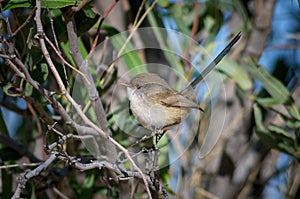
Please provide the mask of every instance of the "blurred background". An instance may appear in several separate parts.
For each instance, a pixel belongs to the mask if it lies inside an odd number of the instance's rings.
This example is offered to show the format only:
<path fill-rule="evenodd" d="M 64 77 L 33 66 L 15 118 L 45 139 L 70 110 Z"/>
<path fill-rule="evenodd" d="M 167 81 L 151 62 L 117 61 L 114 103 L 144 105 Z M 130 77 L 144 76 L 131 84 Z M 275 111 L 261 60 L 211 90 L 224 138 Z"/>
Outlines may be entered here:
<path fill-rule="evenodd" d="M 105 111 L 108 127 L 112 137 L 122 145 L 135 152 L 146 146 L 142 144 L 134 148 L 129 147 L 137 138 L 149 133 L 131 116 L 125 89 L 118 86 L 118 81 L 127 80 L 141 72 L 155 72 L 169 82 L 173 89 L 180 90 L 191 80 L 197 76 L 204 68 L 226 45 L 235 34 L 242 32 L 242 38 L 212 73 L 195 90 L 198 102 L 206 110 L 204 114 L 194 113 L 178 127 L 170 130 L 161 140 L 160 173 L 162 183 L 166 188 L 170 198 L 240 198 L 260 198 L 264 199 L 283 198 L 300 198 L 299 154 L 300 130 L 300 89 L 299 84 L 300 64 L 299 43 L 300 17 L 299 2 L 295 0 L 202 0 L 194 1 L 174 0 L 138 1 L 132 0 L 110 1 L 42 1 L 42 12 L 41 17 L 44 33 L 58 48 L 47 45 L 50 55 L 68 91 L 84 108 L 89 103 L 90 99 L 81 81 L 77 80 L 73 70 L 65 65 L 57 52 L 70 64 L 79 67 L 70 50 L 70 42 L 66 24 L 69 14 L 74 18 L 79 52 L 84 60 L 87 60 Z M 39 85 L 55 94 L 55 99 L 62 104 L 68 114 L 73 118 L 77 117 L 67 100 L 60 95 L 59 86 L 46 61 L 36 38 L 38 31 L 33 15 L 35 3 L 14 0 L 1 2 L 0 118 L 0 197 L 9 198 L 14 193 L 19 175 L 35 167 L 29 164 L 42 162 L 48 159 L 43 146 L 56 142 L 60 136 L 48 129 L 51 123 L 56 122 L 63 134 L 79 134 L 64 121 L 63 117 L 44 97 L 25 81 L 18 77 L 6 61 L 12 53 L 9 46 L 14 46 L 14 53 L 22 62 L 31 76 Z M 55 162 L 45 172 L 34 178 L 26 186 L 23 197 L 56 198 L 121 198 L 122 191 L 113 185 L 108 185 L 102 172 L 96 169 L 83 172 L 61 162 Z M 79 141 L 73 140 L 64 144 L 61 150 L 73 156 L 90 158 L 96 148 L 88 148 Z M 131 197 L 140 198 L 147 198 L 144 191 L 136 185 Z M 97 117 L 93 110 L 86 110 L 92 122 L 97 123 Z M 74 7 L 81 8 L 74 13 Z M 73 119 L 79 123 L 83 121 Z"/>

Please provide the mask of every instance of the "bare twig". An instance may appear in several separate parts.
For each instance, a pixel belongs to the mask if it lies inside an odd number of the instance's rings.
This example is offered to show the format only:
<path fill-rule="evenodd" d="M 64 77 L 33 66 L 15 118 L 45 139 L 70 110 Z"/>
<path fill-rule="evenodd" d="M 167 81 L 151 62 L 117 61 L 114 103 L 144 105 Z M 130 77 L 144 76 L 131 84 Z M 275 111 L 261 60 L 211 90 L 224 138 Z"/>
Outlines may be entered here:
<path fill-rule="evenodd" d="M 19 167 L 17 168 L 24 167 L 34 167 L 39 165 L 42 163 L 24 163 L 20 164 L 16 164 L 8 165 L 0 166 L 0 169 L 5 169 Z"/>
<path fill-rule="evenodd" d="M 127 45 L 130 41 L 134 34 L 137 30 L 138 28 L 149 13 L 154 7 L 156 4 L 158 0 L 155 0 L 151 5 L 145 12 L 135 26 L 133 26 L 131 31 L 129 35 L 126 39 L 126 40 L 123 45 L 119 51 L 117 55 L 117 59 L 118 58 L 121 56 Z M 115 66 L 116 62 L 113 62 L 108 68 L 107 70 L 109 74 L 112 71 Z"/>
<path fill-rule="evenodd" d="M 38 175 L 44 170 L 46 170 L 53 161 L 58 157 L 56 156 L 60 154 L 58 152 L 54 152 L 49 156 L 47 160 L 36 168 L 26 173 L 24 176 L 20 177 L 18 185 L 16 190 L 13 196 L 12 195 L 12 199 L 16 199 L 20 198 L 20 196 L 22 189 L 24 189 L 26 184 L 28 180 Z"/>
<path fill-rule="evenodd" d="M 44 40 L 42 36 L 43 34 L 43 29 L 40 17 L 41 15 L 41 0 L 36 0 L 37 9 L 35 18 L 37 25 L 38 37 L 41 47 L 42 51 L 49 66 L 60 88 L 62 93 L 69 101 L 74 107 L 77 112 L 85 122 L 85 123 L 93 128 L 104 138 L 108 141 L 103 143 L 112 143 L 120 149 L 126 155 L 135 170 L 136 170 L 140 173 L 143 179 L 149 198 L 151 198 L 151 194 L 149 189 L 149 185 L 146 179 L 146 177 L 140 169 L 135 163 L 126 149 L 96 125 L 91 121 L 88 118 L 82 111 L 80 106 L 77 103 L 70 95 L 66 90 L 62 81 L 50 57 L 49 53 L 46 48 Z M 66 17 L 66 21 L 68 34 L 71 50 L 71 55 L 73 56 L 74 60 L 86 76 L 88 74 L 87 78 L 93 80 L 89 72 L 86 61 L 84 63 L 82 57 L 80 54 L 78 49 L 77 36 L 74 30 L 76 29 L 74 19 Z M 89 93 L 93 98 L 91 99 L 95 109 L 101 126 L 106 130 L 108 130 L 107 123 L 103 107 L 94 84 L 92 81 L 92 85 L 87 86 Z M 97 110 L 101 112 L 98 115 Z M 109 150 L 112 150 L 111 145 Z M 111 155 L 110 153 L 106 155 Z"/>
<path fill-rule="evenodd" d="M 96 36 L 94 40 L 90 51 L 87 57 L 87 59 L 91 59 L 90 58 L 92 55 L 98 42 L 99 38 L 102 25 L 105 19 L 111 11 L 117 4 L 119 0 L 115 0 L 105 12 L 104 14 L 100 19 L 96 34 Z"/>
<path fill-rule="evenodd" d="M 17 30 L 14 31 L 11 35 L 11 37 L 15 37 L 21 29 L 22 29 L 28 24 L 29 24 L 34 15 L 37 8 L 35 7 L 34 7 L 29 15 L 23 24 L 18 27 Z"/>
<path fill-rule="evenodd" d="M 45 3 L 48 14 L 49 20 L 50 18 L 50 23 L 52 34 L 56 47 L 57 50 L 55 51 L 59 53 L 56 54 L 59 54 L 60 57 L 62 54 L 60 49 L 59 46 L 56 34 L 54 29 L 53 18 L 51 17 L 51 13 L 47 2 L 48 1 L 44 0 L 44 4 Z M 69 85 L 68 79 L 67 76 L 66 69 L 64 63 L 64 61 L 62 64 L 63 70 L 65 77 L 65 79 L 68 85 Z"/>
<path fill-rule="evenodd" d="M 80 10 L 89 2 L 91 1 L 87 0 L 83 0 L 80 4 L 73 6 L 72 9 L 74 12 L 78 12 Z"/>
<path fill-rule="evenodd" d="M 142 11 L 144 6 L 146 2 L 146 0 L 143 0 L 136 15 L 133 25 L 133 26 L 137 26 L 139 15 L 140 17 L 141 11 Z"/>
<path fill-rule="evenodd" d="M 51 59 L 50 55 L 46 47 L 42 24 L 41 21 L 41 1 L 37 0 L 36 3 L 37 7 L 36 12 L 35 19 L 37 26 L 37 35 L 36 37 L 39 41 L 42 52 L 46 60 L 48 65 L 54 76 L 62 94 L 75 108 L 77 112 L 89 127 L 79 125 L 74 122 L 67 113 L 63 107 L 53 96 L 54 92 L 50 92 L 42 87 L 32 78 L 25 65 L 15 56 L 13 56 L 13 53 L 8 56 L 3 56 L 8 66 L 20 77 L 25 80 L 30 84 L 44 96 L 57 112 L 60 114 L 64 121 L 79 132 L 84 134 L 88 132 L 91 133 L 96 133 L 104 138 L 105 143 L 113 144 L 113 146 L 117 146 L 125 155 L 128 159 L 132 166 L 135 171 L 128 175 L 136 176 L 143 180 L 146 189 L 148 194 L 149 198 L 151 198 L 151 194 L 149 188 L 153 189 L 152 188 L 151 180 L 141 170 L 135 163 L 128 151 L 114 139 L 108 135 L 107 131 L 102 130 L 101 128 L 108 129 L 105 125 L 100 128 L 87 118 L 87 116 L 82 112 L 81 108 L 77 103 L 70 95 L 67 91 L 55 66 Z M 57 158 L 61 160 L 69 161 L 70 159 L 61 154 L 56 152 L 51 152 L 51 154 L 46 161 L 35 169 L 27 173 L 21 178 L 16 191 L 13 198 L 18 198 L 21 192 L 28 180 L 35 176 L 39 175 L 44 169 L 48 168 L 53 161 Z M 80 63 L 79 67 L 83 67 L 83 70 L 85 70 L 84 74 L 88 74 L 87 62 L 83 62 L 81 55 L 77 52 L 75 52 L 79 54 L 73 54 L 73 58 L 75 59 L 75 62 Z M 100 99 L 98 95 L 96 97 L 91 95 L 94 98 L 91 98 L 92 102 L 96 101 L 95 103 L 97 107 L 102 106 Z M 100 109 L 102 111 L 103 117 L 99 116 L 100 120 L 106 120 L 104 111 Z M 75 28 L 72 26 L 69 32 L 74 32 Z M 77 35 L 72 36 L 76 36 L 75 43 L 77 42 Z M 48 124 L 53 121 L 48 120 Z M 78 45 L 74 50 L 78 49 Z M 107 125 L 107 121 L 103 123 Z M 119 172 L 122 174 L 124 171 Z M 69 25 L 67 22 L 67 27 Z M 127 175 L 124 177 L 128 177 Z"/>
<path fill-rule="evenodd" d="M 60 196 L 58 197 L 61 197 L 63 199 L 67 199 L 69 198 L 65 195 L 59 190 L 55 187 L 52 188 L 54 192 L 58 195 Z"/>
<path fill-rule="evenodd" d="M 191 38 L 194 39 L 195 39 L 195 36 L 197 32 L 199 25 L 199 3 L 200 2 L 196 1 L 194 3 L 195 6 L 194 11 L 195 15 L 194 13 L 194 20 L 192 29 L 191 34 Z M 191 44 L 190 46 L 192 46 Z"/>
<path fill-rule="evenodd" d="M 64 64 L 65 64 L 77 73 L 81 75 L 84 79 L 84 80 L 88 82 L 88 80 L 83 73 L 69 63 L 65 60 L 61 54 L 61 53 L 54 45 L 49 39 L 46 35 L 45 37 L 44 37 L 46 41 L 52 48 L 57 55 Z"/>
<path fill-rule="evenodd" d="M 53 74 L 60 89 L 63 95 L 64 94 L 67 92 L 67 91 L 59 74 L 54 64 L 46 47 L 46 46 L 43 36 L 44 38 L 44 33 L 41 18 L 41 2 L 40 0 L 36 0 L 36 4 L 37 8 L 36 12 L 35 19 L 37 26 L 37 33 L 36 37 L 39 41 L 42 52 L 49 67 Z"/>

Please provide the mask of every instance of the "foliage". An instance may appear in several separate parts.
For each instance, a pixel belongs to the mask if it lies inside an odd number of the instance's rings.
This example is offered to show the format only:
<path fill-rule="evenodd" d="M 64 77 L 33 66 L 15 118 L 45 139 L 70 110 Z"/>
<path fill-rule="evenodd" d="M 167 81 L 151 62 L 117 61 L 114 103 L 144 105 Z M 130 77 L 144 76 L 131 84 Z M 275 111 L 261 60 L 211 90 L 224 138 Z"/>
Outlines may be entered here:
<path fill-rule="evenodd" d="M 118 1 L 109 2 L 109 6 L 103 6 L 104 13 L 97 10 L 96 1 L 62 1 L 58 0 L 36 1 L 13 0 L 1 2 L 0 105 L 0 154 L 2 190 L 0 194 L 1 198 L 8 198 L 18 194 L 23 198 L 38 197 L 49 198 L 54 195 L 71 198 L 120 197 L 123 193 L 131 197 L 142 198 L 149 197 L 146 186 L 150 189 L 153 197 L 166 197 L 165 192 L 184 198 L 202 196 L 213 198 L 222 195 L 217 181 L 229 176 L 226 186 L 229 195 L 234 198 L 261 197 L 268 181 L 280 172 L 263 164 L 273 161 L 272 167 L 276 168 L 276 163 L 271 157 L 274 152 L 284 152 L 299 162 L 300 120 L 298 96 L 294 96 L 278 76 L 270 73 L 257 63 L 258 58 L 249 53 L 248 46 L 262 43 L 251 41 L 251 34 L 259 29 L 254 23 L 261 10 L 251 11 L 246 1 L 186 1 L 182 2 L 161 0 L 139 2 L 138 6 L 141 10 L 135 8 L 137 2 L 130 1 L 131 11 L 118 10 L 128 15 L 123 25 L 132 24 L 130 31 L 122 32 L 113 22 L 125 20 L 112 15 L 115 6 L 122 3 Z M 211 84 L 212 89 L 201 97 L 201 103 L 207 110 L 197 126 L 193 125 L 197 117 L 193 115 L 178 130 L 187 133 L 180 136 L 180 143 L 174 144 L 175 137 L 164 135 L 158 144 L 160 155 L 155 154 L 152 137 L 145 140 L 139 139 L 151 133 L 141 128 L 130 112 L 123 113 L 127 104 L 120 99 L 125 94 L 121 92 L 114 95 L 119 79 L 124 71 L 129 71 L 129 77 L 149 70 L 148 62 L 160 61 L 170 66 L 177 75 L 184 78 L 177 78 L 172 87 L 180 91 L 185 79 L 190 80 L 199 73 L 195 68 L 201 65 L 203 69 L 207 61 L 206 56 L 212 55 L 219 41 L 214 39 L 223 26 L 227 11 L 234 13 L 242 23 L 232 27 L 232 34 L 243 30 L 243 38 L 230 55 L 225 58 L 212 76 L 205 83 Z M 198 158 L 201 145 L 209 135 L 204 135 L 210 125 L 217 127 L 222 124 L 224 132 L 213 138 L 219 142 L 203 160 Z M 224 103 L 228 111 L 225 119 L 218 124 L 211 119 L 216 111 L 220 116 L 223 109 L 213 109 L 216 101 L 222 101 L 214 93 L 221 93 L 221 87 L 231 88 L 233 84 L 232 100 Z M 152 163 L 150 155 L 154 151 L 160 170 L 136 167 L 130 160 Z M 176 28 L 178 34 L 169 34 L 158 27 L 166 27 L 166 19 L 171 21 L 168 28 Z M 254 161 L 246 161 L 247 150 L 256 152 Z M 147 31 L 136 30 L 144 26 L 155 27 L 150 37 Z M 238 169 L 249 163 L 249 170 L 241 177 Z M 95 126 L 89 124 L 76 108 L 80 109 Z M 300 193 L 299 186 L 295 185 L 293 193 L 288 194 L 295 196 Z M 153 47 L 148 49 L 136 49 L 139 43 Z M 256 80 L 262 84 L 263 90 L 255 90 Z M 97 160 L 97 150 L 108 152 Z M 43 32 L 39 32 L 40 28 L 37 18 L 40 18 Z M 88 135 L 81 132 L 90 131 L 97 135 Z M 172 159 L 172 155 L 180 153 L 176 160 Z M 25 178 L 24 185 L 19 180 L 20 176 Z M 10 119 L 11 111 L 18 114 Z M 298 166 L 296 162 L 296 166 L 287 171 L 295 171 Z M 172 80 L 173 75 L 167 71 L 167 75 Z M 137 157 L 144 153 L 143 160 Z M 35 173 L 29 179 L 25 176 Z M 47 44 L 42 48 L 42 40 Z M 128 136 L 133 134 L 138 140 Z M 42 14 L 37 17 L 38 9 Z M 75 28 L 70 28 L 72 21 Z M 87 62 L 89 69 L 84 68 Z M 177 53 L 177 46 L 181 51 Z M 155 69 L 161 72 L 162 68 Z"/>

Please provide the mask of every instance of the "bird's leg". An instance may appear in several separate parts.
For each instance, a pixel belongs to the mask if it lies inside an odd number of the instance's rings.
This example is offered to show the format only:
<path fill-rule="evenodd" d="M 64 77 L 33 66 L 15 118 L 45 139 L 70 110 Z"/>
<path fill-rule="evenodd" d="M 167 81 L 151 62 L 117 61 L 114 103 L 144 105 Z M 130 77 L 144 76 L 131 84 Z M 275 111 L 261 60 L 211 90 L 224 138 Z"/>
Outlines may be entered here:
<path fill-rule="evenodd" d="M 155 133 L 155 138 L 156 146 L 160 140 L 164 134 L 165 134 L 166 130 L 156 130 Z"/>
<path fill-rule="evenodd" d="M 159 130 L 154 130 L 152 134 L 153 138 L 152 136 L 153 142 L 153 150 L 156 151 L 158 150 L 157 145 L 159 140 L 158 139 L 158 134 Z"/>
<path fill-rule="evenodd" d="M 150 135 L 146 135 L 140 138 L 137 138 L 139 139 L 127 147 L 129 148 L 137 145 L 148 140 L 154 136 L 154 135 L 152 132 Z"/>

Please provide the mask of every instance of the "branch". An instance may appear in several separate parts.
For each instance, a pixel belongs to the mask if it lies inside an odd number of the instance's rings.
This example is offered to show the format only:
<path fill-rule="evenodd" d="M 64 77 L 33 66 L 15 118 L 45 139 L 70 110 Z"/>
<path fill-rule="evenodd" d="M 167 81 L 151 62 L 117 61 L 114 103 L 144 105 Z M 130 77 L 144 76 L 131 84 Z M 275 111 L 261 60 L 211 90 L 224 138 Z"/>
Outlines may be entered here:
<path fill-rule="evenodd" d="M 8 136 L 2 133 L 0 133 L 0 143 L 3 143 L 1 144 L 10 148 L 15 151 L 22 156 L 24 156 L 28 157 L 31 162 L 39 162 L 42 160 L 40 160 L 33 154 L 29 151 L 28 152 L 27 148 L 22 145 L 18 143 L 14 140 Z"/>
<path fill-rule="evenodd" d="M 254 22 L 253 27 L 251 30 L 251 34 L 249 38 L 248 43 L 245 53 L 258 59 L 262 53 L 265 47 L 265 44 L 268 38 L 271 31 L 271 25 L 273 13 L 274 5 L 275 7 L 276 0 L 268 0 L 264 1 L 257 1 L 256 12 L 254 16 Z"/>
<path fill-rule="evenodd" d="M 10 68 L 11 67 L 16 73 L 30 84 L 44 96 L 52 105 L 55 110 L 57 110 L 66 122 L 68 124 L 72 125 L 72 127 L 76 129 L 77 132 L 81 133 L 88 129 L 79 125 L 74 122 L 67 113 L 61 104 L 54 99 L 52 93 L 45 89 L 40 86 L 37 82 L 33 80 L 24 64 L 20 60 L 14 56 L 12 56 L 13 61 L 20 67 L 23 72 L 20 71 L 10 59 L 4 59 Z M 123 152 L 130 162 L 134 169 L 138 171 L 142 177 L 145 184 L 146 189 L 149 195 L 149 198 L 152 198 L 149 188 L 150 185 L 146 179 L 146 176 L 135 163 L 131 157 L 128 151 L 114 139 L 108 135 L 101 129 L 91 121 L 86 116 L 81 109 L 81 108 L 69 94 L 68 92 L 65 92 L 65 96 L 71 103 L 75 108 L 77 112 L 86 123 L 93 128 L 87 128 L 95 133 L 95 131 L 108 141 L 108 143 L 112 143 L 116 146 Z M 24 183 L 20 183 L 15 194 L 20 194 L 20 190 Z"/>
<path fill-rule="evenodd" d="M 52 162 L 58 158 L 56 157 L 60 154 L 57 152 L 53 152 L 44 163 L 43 163 L 36 168 L 28 172 L 23 176 L 19 178 L 19 182 L 16 190 L 13 196 L 12 195 L 12 199 L 19 199 L 22 189 L 24 189 L 27 182 L 29 180 L 34 177 L 38 175 L 43 171 L 47 169 Z"/>

